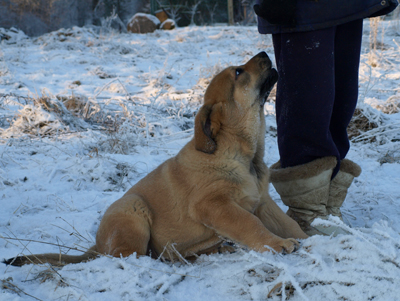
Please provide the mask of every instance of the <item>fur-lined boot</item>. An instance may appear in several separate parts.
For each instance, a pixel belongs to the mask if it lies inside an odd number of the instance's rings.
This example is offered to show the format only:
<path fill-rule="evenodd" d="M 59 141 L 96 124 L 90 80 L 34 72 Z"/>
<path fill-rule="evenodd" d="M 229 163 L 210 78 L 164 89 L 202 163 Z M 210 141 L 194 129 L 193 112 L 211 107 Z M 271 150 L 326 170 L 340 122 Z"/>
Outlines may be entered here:
<path fill-rule="evenodd" d="M 332 181 L 330 185 L 329 196 L 326 208 L 327 210 L 327 214 L 339 217 L 342 221 L 342 215 L 340 209 L 346 197 L 348 189 L 353 181 L 354 177 L 358 177 L 361 173 L 361 167 L 357 164 L 352 161 L 344 158 L 341 162 L 340 169 L 338 173 Z"/>
<path fill-rule="evenodd" d="M 338 229 L 338 228 L 318 226 L 314 227 L 310 225 L 317 217 L 324 219 L 327 217 L 327 207 L 330 191 L 331 178 L 333 170 L 337 163 L 336 157 L 324 157 L 303 165 L 285 168 L 281 168 L 280 161 L 274 164 L 270 168 L 270 181 L 280 195 L 283 203 L 289 207 L 287 214 L 298 223 L 304 232 L 308 235 L 329 235 Z"/>

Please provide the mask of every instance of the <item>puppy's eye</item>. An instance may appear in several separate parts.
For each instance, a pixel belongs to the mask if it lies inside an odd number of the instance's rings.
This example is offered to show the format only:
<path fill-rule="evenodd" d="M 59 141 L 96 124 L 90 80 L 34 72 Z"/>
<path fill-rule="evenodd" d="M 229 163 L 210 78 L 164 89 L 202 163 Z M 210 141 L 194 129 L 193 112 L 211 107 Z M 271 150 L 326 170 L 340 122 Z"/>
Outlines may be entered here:
<path fill-rule="evenodd" d="M 241 74 L 245 71 L 241 68 L 237 68 L 235 71 L 235 79 L 237 79 L 240 75 Z"/>

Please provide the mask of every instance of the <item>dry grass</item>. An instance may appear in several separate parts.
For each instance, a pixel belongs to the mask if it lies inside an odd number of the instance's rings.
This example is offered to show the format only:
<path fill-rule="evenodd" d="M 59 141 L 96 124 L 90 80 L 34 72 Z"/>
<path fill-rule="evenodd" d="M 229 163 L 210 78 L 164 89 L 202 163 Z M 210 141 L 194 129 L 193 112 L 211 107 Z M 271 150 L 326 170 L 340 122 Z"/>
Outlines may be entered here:
<path fill-rule="evenodd" d="M 390 145 L 391 143 L 400 141 L 400 122 L 395 121 L 379 110 L 375 109 L 368 105 L 361 104 L 356 110 L 348 128 L 348 133 L 349 137 L 352 142 L 373 142 L 382 145 L 386 144 Z"/>
<path fill-rule="evenodd" d="M 282 296 L 282 299 L 288 300 L 291 296 L 294 296 L 295 289 L 291 283 L 285 283 L 279 282 L 273 287 L 267 295 L 267 297 L 268 299 L 273 297 L 276 296 Z"/>
<path fill-rule="evenodd" d="M 12 283 L 13 279 L 12 277 L 8 277 L 8 278 L 0 280 L 1 282 L 1 289 L 3 290 L 7 290 L 11 291 L 15 293 L 19 296 L 24 295 L 32 298 L 36 300 L 42 300 L 34 296 L 27 293 L 21 289 L 16 285 Z"/>
<path fill-rule="evenodd" d="M 283 301 L 284 300 L 290 300 L 291 297 L 293 297 L 296 290 L 295 286 L 289 282 L 284 283 L 280 282 L 279 282 L 270 290 L 267 296 L 268 299 L 273 297 L 276 296 L 281 296 Z M 323 281 L 307 281 L 309 282 L 299 283 L 301 287 L 303 290 L 310 287 L 331 285 L 333 284 L 345 286 L 347 287 L 356 285 L 354 284 L 356 283 L 341 282 Z"/>
<path fill-rule="evenodd" d="M 4 129 L 0 129 L 1 136 L 8 139 L 27 135 L 31 137 L 56 137 L 60 134 L 65 133 L 85 131 L 89 129 L 99 130 L 114 136 L 125 130 L 125 134 L 128 127 L 133 132 L 137 126 L 136 122 L 124 103 L 121 101 L 110 110 L 100 106 L 98 102 L 85 96 L 72 94 L 68 96 L 54 96 L 43 91 L 41 95 L 37 95 L 33 97 L 22 97 L 14 95 L 1 95 L 2 103 L 12 101 L 19 104 L 22 108 L 11 118 L 7 117 L 5 121 L 1 120 Z M 115 149 L 114 153 L 127 153 L 126 148 L 120 141 L 122 138 L 110 137 L 109 145 L 105 147 L 108 149 Z M 124 117 L 120 117 L 118 106 Z"/>
<path fill-rule="evenodd" d="M 379 162 L 381 165 L 387 163 L 399 163 L 400 161 L 400 150 L 396 150 L 398 151 L 387 151 L 379 160 Z"/>
<path fill-rule="evenodd" d="M 85 96 L 81 95 L 76 95 L 72 94 L 71 96 L 56 96 L 57 99 L 62 102 L 67 110 L 71 112 L 74 116 L 82 118 L 83 116 L 87 116 L 90 115 L 90 111 L 92 110 L 92 106 L 88 99 Z"/>
<path fill-rule="evenodd" d="M 376 122 L 372 121 L 365 115 L 363 110 L 358 108 L 357 108 L 349 125 L 348 128 L 347 132 L 348 132 L 349 139 L 352 139 L 361 135 L 366 132 L 376 128 L 379 126 Z M 368 141 L 372 142 L 376 141 L 376 137 L 373 137 L 368 139 L 370 140 Z"/>
<path fill-rule="evenodd" d="M 37 281 L 37 280 L 41 283 L 43 283 L 47 281 L 56 281 L 57 283 L 56 287 L 65 287 L 69 286 L 69 284 L 65 282 L 65 281 L 59 274 L 55 272 L 54 268 L 48 268 L 44 270 L 39 272 L 30 280 L 28 281 Z"/>
<path fill-rule="evenodd" d="M 60 104 L 53 101 L 49 95 L 45 93 L 43 93 L 42 96 L 38 96 L 32 99 L 35 106 L 43 107 L 46 111 L 51 112 L 56 112 L 54 113 L 59 114 L 63 111 Z"/>
<path fill-rule="evenodd" d="M 377 106 L 377 110 L 378 109 L 381 111 L 386 114 L 394 114 L 399 112 L 400 110 L 400 95 L 395 95 L 390 97 L 382 104 Z"/>
<path fill-rule="evenodd" d="M 1 135 L 6 138 L 17 137 L 25 135 L 36 137 L 55 136 L 62 133 L 85 130 L 90 127 L 84 120 L 73 115 L 60 100 L 53 96 L 42 91 L 42 95 L 37 95 L 34 97 L 16 97 L 13 95 L 6 96 L 14 101 L 20 102 L 21 100 L 25 103 L 21 103 L 22 108 L 10 121 L 8 119 L 9 127 L 1 131 Z"/>
<path fill-rule="evenodd" d="M 375 17 L 377 18 L 371 18 L 370 21 L 370 50 L 368 54 L 368 63 L 369 63 L 371 67 L 377 67 L 379 63 L 380 59 L 377 50 L 382 47 L 382 42 L 378 42 L 378 35 L 381 23 L 381 18 L 379 17 Z M 382 29 L 382 40 L 383 42 L 383 38 L 384 32 Z M 382 56 L 382 51 L 381 54 Z"/>

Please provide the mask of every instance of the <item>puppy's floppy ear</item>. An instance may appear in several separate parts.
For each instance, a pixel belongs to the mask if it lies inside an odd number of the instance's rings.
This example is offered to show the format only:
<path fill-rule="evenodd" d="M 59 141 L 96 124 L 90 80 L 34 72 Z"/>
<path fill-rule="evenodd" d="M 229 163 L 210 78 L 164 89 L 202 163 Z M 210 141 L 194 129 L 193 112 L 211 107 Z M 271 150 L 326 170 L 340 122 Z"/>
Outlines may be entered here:
<path fill-rule="evenodd" d="M 221 125 L 222 109 L 222 103 L 218 103 L 214 105 L 208 104 L 202 106 L 198 112 L 195 119 L 195 147 L 196 149 L 205 153 L 211 154 L 215 152 L 217 146 L 214 139 L 219 131 Z"/>

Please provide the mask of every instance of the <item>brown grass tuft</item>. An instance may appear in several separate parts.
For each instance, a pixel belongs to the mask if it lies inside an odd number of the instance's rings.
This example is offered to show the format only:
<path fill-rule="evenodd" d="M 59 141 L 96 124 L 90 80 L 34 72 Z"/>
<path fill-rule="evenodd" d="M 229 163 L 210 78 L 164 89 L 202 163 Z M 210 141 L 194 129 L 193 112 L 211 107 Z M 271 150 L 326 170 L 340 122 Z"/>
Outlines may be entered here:
<path fill-rule="evenodd" d="M 44 93 L 43 92 L 42 96 L 38 96 L 32 100 L 35 106 L 39 106 L 43 108 L 45 110 L 49 112 L 56 112 L 54 113 L 59 114 L 62 112 L 62 108 L 56 103 L 51 101 L 51 97 L 48 95 Z"/>
<path fill-rule="evenodd" d="M 377 106 L 377 109 L 381 111 L 386 114 L 394 114 L 399 112 L 400 110 L 400 96 L 396 95 L 390 97 L 382 104 Z"/>
<path fill-rule="evenodd" d="M 87 98 L 85 96 L 72 94 L 71 96 L 57 96 L 58 100 L 62 101 L 67 110 L 71 112 L 74 116 L 79 117 L 86 116 L 89 114 L 87 113 L 91 111 L 91 105 Z"/>
<path fill-rule="evenodd" d="M 357 108 L 349 125 L 347 130 L 349 138 L 350 139 L 357 137 L 366 132 L 370 130 L 374 129 L 378 127 L 378 124 L 369 120 L 365 115 L 362 109 Z M 376 137 L 373 137 L 368 139 L 370 140 L 368 141 L 372 142 L 376 141 Z"/>

